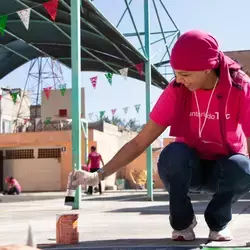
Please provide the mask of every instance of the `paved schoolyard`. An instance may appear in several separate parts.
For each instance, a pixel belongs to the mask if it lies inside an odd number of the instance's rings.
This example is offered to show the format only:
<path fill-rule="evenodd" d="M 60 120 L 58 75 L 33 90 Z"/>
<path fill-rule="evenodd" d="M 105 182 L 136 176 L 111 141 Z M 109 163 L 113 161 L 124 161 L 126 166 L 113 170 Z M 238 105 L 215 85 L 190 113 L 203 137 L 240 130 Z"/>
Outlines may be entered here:
<path fill-rule="evenodd" d="M 171 229 L 168 222 L 168 215 L 169 211 L 168 202 L 168 196 L 166 192 L 156 192 L 154 202 L 147 201 L 145 192 L 132 192 L 125 192 L 107 193 L 101 196 L 97 194 L 92 196 L 83 195 L 81 206 L 79 220 L 80 243 L 78 247 L 95 248 L 106 247 L 111 250 L 111 246 L 116 247 L 141 245 L 139 246 L 183 246 L 183 244 L 171 241 Z M 32 225 L 37 244 L 51 244 L 55 243 L 55 236 L 56 214 L 70 213 L 72 212 L 69 208 L 64 206 L 64 198 L 57 199 L 32 201 L 0 203 L 0 239 L 1 245 L 13 243 L 25 243 L 27 237 L 28 223 Z M 200 195 L 192 194 L 194 208 L 198 218 L 199 223 L 195 230 L 198 238 L 196 241 L 184 244 L 192 248 L 203 245 L 212 246 L 246 246 L 246 242 L 250 242 L 250 214 L 250 194 L 243 198 L 239 203 L 235 205 L 233 210 L 234 216 L 230 227 L 234 234 L 235 239 L 231 242 L 218 243 L 214 242 L 210 243 L 207 240 L 208 231 L 203 216 L 204 210 L 210 197 L 207 195 Z"/>

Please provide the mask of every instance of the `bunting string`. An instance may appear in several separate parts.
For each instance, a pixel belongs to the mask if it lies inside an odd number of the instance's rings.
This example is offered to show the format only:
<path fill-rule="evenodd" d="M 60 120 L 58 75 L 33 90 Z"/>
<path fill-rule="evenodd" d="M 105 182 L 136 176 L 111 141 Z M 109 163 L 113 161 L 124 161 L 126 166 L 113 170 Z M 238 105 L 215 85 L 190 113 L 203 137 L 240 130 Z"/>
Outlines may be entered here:
<path fill-rule="evenodd" d="M 27 8 L 14 12 L 4 15 L 0 15 L 0 33 L 3 37 L 4 36 L 9 15 L 17 14 L 19 18 L 23 24 L 26 30 L 29 30 L 30 24 L 30 22 L 31 10 L 37 8 L 35 7 L 43 6 L 44 8 L 47 12 L 50 19 L 55 22 L 56 20 L 59 2 L 59 0 L 50 0 L 44 3 L 38 4 L 37 4 L 31 8 Z M 119 74 L 123 76 L 126 81 L 127 78 L 129 69 L 133 67 L 134 67 L 142 77 L 143 73 L 144 63 L 142 62 L 134 65 L 132 61 L 128 63 L 133 64 L 130 67 L 126 67 L 118 70 Z M 107 79 L 109 84 L 112 86 L 112 82 L 113 72 L 107 72 L 105 75 Z M 96 78 L 95 76 L 90 78 L 91 83 L 94 89 L 96 88 L 97 82 L 97 76 Z M 62 89 L 62 95 L 65 93 L 64 89 Z"/>
<path fill-rule="evenodd" d="M 17 14 L 27 31 L 28 30 L 29 30 L 30 19 L 31 9 L 33 9 L 39 6 L 43 6 L 46 10 L 50 18 L 54 21 L 56 20 L 57 12 L 58 8 L 59 0 L 50 0 L 44 3 L 35 5 L 31 8 L 26 8 L 22 10 L 10 13 L 6 15 L 0 15 L 0 32 L 3 37 L 4 35 L 8 20 L 8 18 L 10 15 Z"/>
<path fill-rule="evenodd" d="M 91 121 L 96 120 L 103 119 L 105 117 L 109 117 L 110 114 L 112 116 L 110 117 L 115 117 L 115 116 L 117 113 L 117 111 L 121 111 L 126 115 L 131 111 L 136 111 L 137 114 L 139 114 L 141 110 L 141 104 L 136 104 L 132 106 L 126 106 L 120 109 L 114 108 L 115 109 L 105 110 L 101 110 L 97 112 L 92 112 L 88 113 L 88 117 Z M 152 105 L 157 102 L 151 102 L 151 106 Z"/>
<path fill-rule="evenodd" d="M 123 68 L 119 70 L 118 70 L 120 74 L 121 75 L 123 76 L 126 81 L 127 79 L 128 73 L 130 68 L 135 67 L 138 72 L 142 77 L 143 73 L 143 69 L 144 63 L 138 63 L 140 64 L 135 64 L 134 66 Z M 111 86 L 112 86 L 113 80 L 113 73 L 110 72 L 104 73 L 107 80 L 110 85 Z M 90 78 L 90 81 L 94 89 L 96 89 L 97 85 L 98 76 L 94 76 Z"/>

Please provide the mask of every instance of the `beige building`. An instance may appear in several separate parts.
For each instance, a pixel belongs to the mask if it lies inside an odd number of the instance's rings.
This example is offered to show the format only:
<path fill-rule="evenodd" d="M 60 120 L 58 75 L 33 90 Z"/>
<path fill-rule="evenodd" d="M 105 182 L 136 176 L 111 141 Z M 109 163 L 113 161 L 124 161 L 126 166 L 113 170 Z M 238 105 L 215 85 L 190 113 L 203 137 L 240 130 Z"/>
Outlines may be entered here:
<path fill-rule="evenodd" d="M 48 100 L 46 97 L 45 92 L 42 92 L 41 117 L 44 122 L 45 121 L 47 117 L 51 117 L 53 121 L 54 120 L 57 120 L 72 119 L 72 113 L 71 100 L 72 90 L 68 88 L 65 92 L 64 97 L 61 93 L 60 90 L 51 90 L 51 92 Z M 85 116 L 85 97 L 84 88 L 81 88 L 81 108 L 82 118 L 86 117 Z"/>
<path fill-rule="evenodd" d="M 28 121 L 30 117 L 30 107 L 31 101 L 29 97 L 27 96 L 25 92 L 21 91 L 21 96 L 17 95 L 16 103 L 14 103 L 12 98 L 9 92 L 4 91 L 0 90 L 1 99 L 0 100 L 0 133 L 12 133 L 18 130 L 23 130 L 26 125 L 28 125 Z"/>
<path fill-rule="evenodd" d="M 20 183 L 24 192 L 47 191 L 57 191 L 66 189 L 67 177 L 72 168 L 72 151 L 71 118 L 72 114 L 71 105 L 71 90 L 68 89 L 63 97 L 59 90 L 52 90 L 48 100 L 43 92 L 42 96 L 42 101 L 41 110 L 38 110 L 41 115 L 34 131 L 34 123 L 28 127 L 28 132 L 23 133 L 7 134 L 0 135 L 0 190 L 4 185 L 4 178 L 8 175 L 14 176 Z M 119 151 L 122 146 L 136 136 L 137 133 L 123 130 L 122 128 L 103 122 L 99 122 L 89 124 L 88 137 L 88 150 L 93 145 L 97 146 L 97 150 L 101 153 L 105 164 Z M 125 168 L 106 179 L 103 184 L 103 189 L 116 189 L 116 178 L 122 178 L 127 181 L 133 186 L 130 180 L 129 172 L 134 169 L 142 170 L 146 168 L 146 154 L 144 153 Z M 154 172 L 156 172 L 156 164 L 158 156 L 158 152 L 162 145 L 161 140 L 156 140 L 153 144 L 154 153 L 153 154 Z M 82 164 L 86 164 L 85 153 L 85 138 L 82 132 Z M 82 89 L 82 109 L 83 117 L 85 116 L 84 93 L 84 89 Z M 51 124 L 45 124 L 45 120 L 49 117 L 51 118 Z M 35 110 L 32 109 L 32 115 Z M 155 180 L 158 180 L 156 175 Z"/>
<path fill-rule="evenodd" d="M 96 142 L 98 152 L 102 154 L 104 163 L 106 163 L 118 152 L 121 147 L 135 137 L 138 134 L 135 132 L 126 131 L 122 131 L 116 126 L 103 122 L 98 122 L 90 125 L 89 133 L 89 137 L 90 141 Z M 110 189 L 114 189 L 115 187 L 116 173 L 106 179 L 105 184 L 106 188 Z M 161 142 L 158 138 L 152 145 L 153 148 L 161 148 Z M 145 162 L 140 162 L 137 166 L 139 169 L 146 168 Z"/>

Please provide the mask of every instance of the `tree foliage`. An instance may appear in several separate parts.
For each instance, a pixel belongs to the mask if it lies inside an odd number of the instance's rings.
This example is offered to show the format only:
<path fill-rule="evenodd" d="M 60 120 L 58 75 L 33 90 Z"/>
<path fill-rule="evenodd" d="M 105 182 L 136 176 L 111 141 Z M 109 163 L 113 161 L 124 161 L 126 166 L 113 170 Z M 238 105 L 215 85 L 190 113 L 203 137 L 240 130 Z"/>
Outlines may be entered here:
<path fill-rule="evenodd" d="M 121 127 L 125 129 L 126 130 L 132 131 L 134 132 L 138 132 L 142 129 L 142 125 L 134 118 L 135 119 L 129 119 L 127 122 L 125 119 L 121 119 L 121 118 L 117 116 L 113 116 L 110 120 L 110 118 L 106 116 L 99 120 L 101 120 L 107 123 L 115 125 L 119 127 Z"/>

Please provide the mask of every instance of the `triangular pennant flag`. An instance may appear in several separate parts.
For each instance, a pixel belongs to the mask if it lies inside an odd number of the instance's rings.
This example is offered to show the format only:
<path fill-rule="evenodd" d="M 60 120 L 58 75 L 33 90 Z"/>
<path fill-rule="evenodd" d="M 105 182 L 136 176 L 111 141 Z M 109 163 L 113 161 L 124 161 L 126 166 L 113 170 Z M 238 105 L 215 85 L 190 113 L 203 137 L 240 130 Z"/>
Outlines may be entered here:
<path fill-rule="evenodd" d="M 106 73 L 105 75 L 110 85 L 112 85 L 112 81 L 113 73 Z"/>
<path fill-rule="evenodd" d="M 94 76 L 96 77 L 91 77 L 90 80 L 94 89 L 96 88 L 98 76 Z"/>
<path fill-rule="evenodd" d="M 2 99 L 3 95 L 0 95 L 0 101 Z"/>
<path fill-rule="evenodd" d="M 57 13 L 58 5 L 58 1 L 60 0 L 51 0 L 43 4 L 44 8 L 45 8 L 52 19 L 54 21 L 55 21 Z"/>
<path fill-rule="evenodd" d="M 52 117 L 47 117 L 45 121 L 45 125 L 46 125 L 50 124 Z"/>
<path fill-rule="evenodd" d="M 31 9 L 29 8 L 19 11 L 17 11 L 17 13 L 22 22 L 27 30 L 29 29 L 30 17 L 30 15 Z"/>
<path fill-rule="evenodd" d="M 48 101 L 48 99 L 49 99 L 52 87 L 46 87 L 48 88 L 43 88 L 45 95 Z"/>
<path fill-rule="evenodd" d="M 5 28 L 6 30 L 6 25 L 8 17 L 7 15 L 1 15 L 0 18 L 0 32 L 2 35 L 3 36 L 4 36 Z"/>
<path fill-rule="evenodd" d="M 140 75 L 142 75 L 143 71 L 143 63 L 139 63 L 141 64 L 136 64 L 135 66 Z"/>
<path fill-rule="evenodd" d="M 100 111 L 100 119 L 103 119 L 105 112 L 106 111 Z"/>
<path fill-rule="evenodd" d="M 111 112 L 114 117 L 115 114 L 117 109 L 112 109 Z"/>
<path fill-rule="evenodd" d="M 60 91 L 62 96 L 64 96 L 66 91 L 66 84 L 61 84 L 59 85 Z"/>
<path fill-rule="evenodd" d="M 125 114 L 127 114 L 129 107 L 124 107 L 123 109 Z"/>
<path fill-rule="evenodd" d="M 136 103 L 135 108 L 137 112 L 138 114 L 140 109 L 141 104 L 137 104 Z"/>
<path fill-rule="evenodd" d="M 16 92 L 11 92 L 11 96 L 14 104 L 16 104 L 18 93 Z"/>
<path fill-rule="evenodd" d="M 124 69 L 120 69 L 119 71 L 122 76 L 124 76 L 125 80 L 127 79 L 128 72 L 128 68 L 122 68 Z"/>

